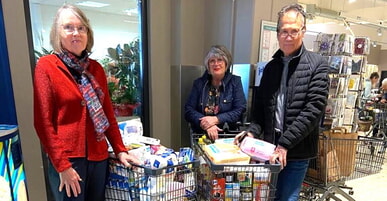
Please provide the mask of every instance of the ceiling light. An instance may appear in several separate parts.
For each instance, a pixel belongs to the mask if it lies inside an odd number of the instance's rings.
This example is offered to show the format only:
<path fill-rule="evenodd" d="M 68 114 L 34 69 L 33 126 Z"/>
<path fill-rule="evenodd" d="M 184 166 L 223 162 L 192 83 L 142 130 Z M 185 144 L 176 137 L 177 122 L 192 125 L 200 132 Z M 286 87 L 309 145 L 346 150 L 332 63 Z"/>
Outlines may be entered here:
<path fill-rule="evenodd" d="M 356 2 L 356 0 L 348 0 L 348 3 L 352 3 Z"/>
<path fill-rule="evenodd" d="M 105 7 L 111 4 L 97 2 L 89 1 L 80 1 L 82 2 L 77 2 L 76 5 L 91 7 L 99 8 L 101 7 Z"/>
<path fill-rule="evenodd" d="M 374 41 L 373 40 L 372 45 L 375 49 L 377 46 L 377 45 L 376 41 Z"/>
<path fill-rule="evenodd" d="M 382 36 L 382 31 L 380 27 L 378 30 L 377 28 L 377 34 L 378 36 Z"/>

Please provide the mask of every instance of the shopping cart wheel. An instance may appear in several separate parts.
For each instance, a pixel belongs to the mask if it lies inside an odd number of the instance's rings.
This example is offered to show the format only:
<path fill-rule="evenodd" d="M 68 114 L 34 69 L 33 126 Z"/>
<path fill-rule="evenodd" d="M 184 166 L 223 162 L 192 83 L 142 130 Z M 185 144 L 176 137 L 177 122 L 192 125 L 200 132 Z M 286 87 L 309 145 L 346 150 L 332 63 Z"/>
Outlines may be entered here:
<path fill-rule="evenodd" d="M 352 191 L 351 189 L 349 192 L 349 195 L 353 195 L 354 193 L 353 189 Z"/>

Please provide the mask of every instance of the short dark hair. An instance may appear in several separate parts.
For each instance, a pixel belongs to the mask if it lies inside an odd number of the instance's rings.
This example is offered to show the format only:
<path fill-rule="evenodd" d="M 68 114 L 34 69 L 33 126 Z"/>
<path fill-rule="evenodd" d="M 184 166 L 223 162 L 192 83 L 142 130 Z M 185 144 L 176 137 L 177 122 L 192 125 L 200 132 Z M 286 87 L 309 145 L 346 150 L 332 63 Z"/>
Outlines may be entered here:
<path fill-rule="evenodd" d="M 303 7 L 299 4 L 289 4 L 291 5 L 284 6 L 278 13 L 277 28 L 277 32 L 279 32 L 281 25 L 282 27 L 281 20 L 282 18 L 285 14 L 286 13 L 290 11 L 294 11 L 302 15 L 304 28 L 305 30 L 306 26 L 306 16 L 307 16 L 306 12 L 305 12 Z"/>
<path fill-rule="evenodd" d="M 371 72 L 370 79 L 376 78 L 379 78 L 379 76 L 378 72 L 373 72 L 372 74 Z"/>

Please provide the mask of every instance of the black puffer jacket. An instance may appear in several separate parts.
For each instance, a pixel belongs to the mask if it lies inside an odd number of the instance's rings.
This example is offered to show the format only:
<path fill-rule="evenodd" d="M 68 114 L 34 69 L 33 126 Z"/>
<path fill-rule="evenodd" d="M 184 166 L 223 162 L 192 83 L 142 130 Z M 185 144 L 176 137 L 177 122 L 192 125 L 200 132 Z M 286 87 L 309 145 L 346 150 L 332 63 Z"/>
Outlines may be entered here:
<path fill-rule="evenodd" d="M 308 51 L 302 46 L 297 55 L 290 61 L 289 66 L 287 84 L 287 97 L 285 105 L 285 112 L 284 131 L 282 135 L 274 135 L 275 110 L 277 101 L 277 94 L 280 86 L 283 64 L 282 60 L 283 52 L 280 50 L 275 53 L 272 60 L 266 66 L 261 79 L 260 86 L 256 88 L 254 92 L 251 124 L 248 130 L 258 136 L 263 136 L 264 140 L 276 144 L 278 144 L 288 149 L 287 160 L 308 159 L 316 156 L 319 130 L 321 119 L 325 110 L 326 102 L 328 94 L 329 79 L 328 74 L 328 65 L 326 60 L 319 54 Z"/>

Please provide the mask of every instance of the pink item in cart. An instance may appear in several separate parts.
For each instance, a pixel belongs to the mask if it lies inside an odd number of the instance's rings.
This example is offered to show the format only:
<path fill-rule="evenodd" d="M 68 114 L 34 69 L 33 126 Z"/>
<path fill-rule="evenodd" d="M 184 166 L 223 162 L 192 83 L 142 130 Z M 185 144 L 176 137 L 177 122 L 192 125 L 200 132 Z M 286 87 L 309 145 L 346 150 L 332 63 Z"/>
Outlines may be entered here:
<path fill-rule="evenodd" d="M 240 149 L 254 160 L 261 161 L 263 162 L 269 160 L 275 149 L 275 145 L 262 140 L 257 139 L 249 137 L 245 137 L 241 143 L 240 145 Z"/>

